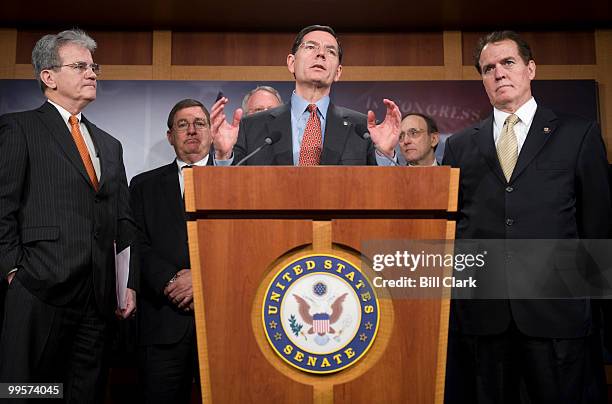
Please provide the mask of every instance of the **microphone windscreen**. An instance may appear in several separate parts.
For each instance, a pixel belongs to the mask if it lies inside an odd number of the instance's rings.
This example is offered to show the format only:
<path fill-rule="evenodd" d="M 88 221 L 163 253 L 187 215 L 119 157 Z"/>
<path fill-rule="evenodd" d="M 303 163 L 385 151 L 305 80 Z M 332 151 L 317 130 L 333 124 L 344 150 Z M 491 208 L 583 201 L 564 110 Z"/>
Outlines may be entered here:
<path fill-rule="evenodd" d="M 279 131 L 275 131 L 270 134 L 270 136 L 266 139 L 270 139 L 270 143 L 267 144 L 273 144 L 279 141 L 282 135 L 283 134 Z"/>
<path fill-rule="evenodd" d="M 360 123 L 355 126 L 355 131 L 357 134 L 358 135 L 364 139 L 369 139 L 370 137 L 369 131 L 368 131 L 367 127 L 363 124 Z"/>

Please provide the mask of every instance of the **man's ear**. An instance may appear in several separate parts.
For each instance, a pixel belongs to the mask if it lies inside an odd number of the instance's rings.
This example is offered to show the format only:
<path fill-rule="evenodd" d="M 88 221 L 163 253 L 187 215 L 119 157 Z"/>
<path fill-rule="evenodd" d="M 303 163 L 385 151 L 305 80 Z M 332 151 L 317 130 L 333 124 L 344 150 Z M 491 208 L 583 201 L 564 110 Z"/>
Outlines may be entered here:
<path fill-rule="evenodd" d="M 57 85 L 53 71 L 48 69 L 46 69 L 40 72 L 40 78 L 41 80 L 46 86 L 47 87 L 51 89 L 56 89 Z"/>
<path fill-rule="evenodd" d="M 432 148 L 439 144 L 439 133 L 437 132 L 433 132 L 431 136 L 431 146 Z"/>
<path fill-rule="evenodd" d="M 527 65 L 527 67 L 529 72 L 529 76 L 530 80 L 531 80 L 535 79 L 536 71 L 536 65 L 534 61 L 532 60 L 531 59 Z"/>
<path fill-rule="evenodd" d="M 287 57 L 287 67 L 291 74 L 295 75 L 295 65 L 294 67 L 295 61 L 295 55 L 291 54 L 290 53 Z"/>
<path fill-rule="evenodd" d="M 342 70 L 342 66 L 343 65 L 339 64 L 336 70 L 336 71 L 334 79 L 335 82 L 339 80 L 341 76 Z"/>
<path fill-rule="evenodd" d="M 167 138 L 168 141 L 170 145 L 174 146 L 174 141 L 171 130 L 169 129 L 166 134 Z"/>

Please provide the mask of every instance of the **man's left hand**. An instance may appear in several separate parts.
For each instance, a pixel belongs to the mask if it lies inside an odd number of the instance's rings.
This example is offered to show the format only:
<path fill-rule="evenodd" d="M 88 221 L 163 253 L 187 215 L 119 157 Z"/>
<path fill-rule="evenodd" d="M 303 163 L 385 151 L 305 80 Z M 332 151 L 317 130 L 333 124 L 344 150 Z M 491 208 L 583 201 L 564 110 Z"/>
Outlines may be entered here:
<path fill-rule="evenodd" d="M 399 142 L 399 138 L 401 121 L 401 112 L 398 106 L 392 101 L 388 99 L 382 99 L 387 108 L 385 118 L 383 122 L 377 125 L 375 115 L 373 111 L 368 111 L 367 122 L 367 126 L 372 140 L 380 152 L 386 154 L 389 158 L 393 158 L 394 154 L 394 149 Z"/>
<path fill-rule="evenodd" d="M 175 280 L 164 289 L 164 293 L 170 301 L 179 308 L 182 309 L 189 305 L 193 298 L 191 271 L 187 269 L 183 269 L 178 272 Z"/>
<path fill-rule="evenodd" d="M 126 319 L 136 314 L 136 293 L 133 289 L 127 288 L 126 293 L 126 305 L 125 309 L 117 308 L 115 312 L 116 316 L 121 319 Z"/>

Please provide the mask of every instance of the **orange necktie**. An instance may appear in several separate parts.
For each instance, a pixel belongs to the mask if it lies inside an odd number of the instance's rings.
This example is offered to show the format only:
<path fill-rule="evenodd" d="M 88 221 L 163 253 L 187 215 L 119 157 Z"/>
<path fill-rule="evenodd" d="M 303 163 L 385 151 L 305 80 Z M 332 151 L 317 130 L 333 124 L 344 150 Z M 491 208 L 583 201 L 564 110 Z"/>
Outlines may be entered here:
<path fill-rule="evenodd" d="M 309 104 L 307 109 L 311 112 L 305 128 L 300 150 L 298 166 L 312 166 L 320 164 L 320 157 L 322 149 L 322 133 L 321 124 L 317 112 L 317 106 L 314 104 Z"/>
<path fill-rule="evenodd" d="M 77 116 L 71 115 L 69 119 L 69 122 L 71 126 L 71 133 L 80 155 L 88 175 L 95 190 L 98 191 L 99 187 L 99 182 L 88 150 L 81 132 L 79 122 Z"/>

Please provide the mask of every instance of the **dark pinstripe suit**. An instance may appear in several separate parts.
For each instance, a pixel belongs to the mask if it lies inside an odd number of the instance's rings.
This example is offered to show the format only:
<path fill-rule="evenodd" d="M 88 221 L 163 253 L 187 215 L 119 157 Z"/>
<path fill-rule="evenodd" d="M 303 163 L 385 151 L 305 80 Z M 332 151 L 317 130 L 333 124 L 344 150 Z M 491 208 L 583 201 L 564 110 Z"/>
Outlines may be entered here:
<path fill-rule="evenodd" d="M 63 364 L 48 350 L 57 348 L 49 338 L 58 332 L 57 318 L 63 318 L 53 311 L 55 306 L 68 310 L 77 318 L 86 310 L 99 317 L 103 328 L 116 307 L 113 241 L 117 240 L 118 248 L 130 244 L 133 233 L 129 207 L 129 197 L 121 146 L 118 141 L 83 118 L 99 155 L 101 168 L 100 185 L 98 193 L 92 186 L 69 130 L 56 108 L 48 102 L 36 110 L 4 115 L 0 119 L 0 278 L 4 279 L 11 268 L 19 268 L 13 281 L 8 288 L 4 322 L 0 344 L 10 344 L 10 350 L 0 348 L 0 378 L 24 381 L 31 379 L 50 377 Z M 40 301 L 49 308 L 31 310 L 22 303 L 28 301 Z M 34 325 L 21 325 L 34 320 Z M 51 368 L 45 369 L 47 359 Z"/>

